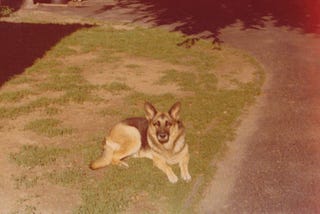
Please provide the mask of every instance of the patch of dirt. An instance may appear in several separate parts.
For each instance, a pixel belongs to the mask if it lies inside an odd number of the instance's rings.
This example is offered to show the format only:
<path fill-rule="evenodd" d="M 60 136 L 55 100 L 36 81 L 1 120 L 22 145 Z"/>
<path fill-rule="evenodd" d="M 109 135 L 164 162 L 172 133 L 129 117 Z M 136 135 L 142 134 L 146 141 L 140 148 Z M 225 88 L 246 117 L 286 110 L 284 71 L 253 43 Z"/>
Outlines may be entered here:
<path fill-rule="evenodd" d="M 106 64 L 101 70 L 101 66 L 97 67 L 92 66 L 84 71 L 84 76 L 90 83 L 95 84 L 101 85 L 105 84 L 109 84 L 115 81 L 122 82 L 124 83 L 137 92 L 141 92 L 156 95 L 170 93 L 178 95 L 182 95 L 186 92 L 181 91 L 177 85 L 173 84 L 164 84 L 159 81 L 164 74 L 164 72 L 171 69 L 180 70 L 189 70 L 191 69 L 183 66 L 174 65 L 157 60 L 146 59 L 137 57 L 126 57 L 118 63 Z"/>
<path fill-rule="evenodd" d="M 44 168 L 40 167 L 29 169 L 24 167 L 20 167 L 10 159 L 10 154 L 19 152 L 22 145 L 47 145 L 59 142 L 59 139 L 55 139 L 37 135 L 35 133 L 23 130 L 24 125 L 28 121 L 41 117 L 40 112 L 30 115 L 25 115 L 13 120 L 7 120 L 5 125 L 0 130 L 0 149 L 3 155 L 0 156 L 0 164 L 2 172 L 0 178 L 0 197 L 2 201 L 0 207 L 1 213 L 10 213 L 14 212 L 21 213 L 69 213 L 78 206 L 81 201 L 78 190 L 71 189 L 51 184 L 42 180 L 41 176 L 43 176 Z M 32 187 L 24 187 L 23 183 L 20 187 L 16 186 L 20 183 L 17 179 L 26 174 L 26 179 L 33 177 L 40 177 L 39 181 Z M 68 195 L 68 197 L 60 197 L 63 195 Z"/>
<path fill-rule="evenodd" d="M 255 72 L 257 72 L 257 68 L 251 63 L 246 61 L 243 57 L 232 56 L 228 56 L 228 60 L 227 58 L 228 63 L 224 63 L 218 64 L 216 68 L 212 71 L 216 76 L 218 79 L 218 86 L 216 86 L 220 89 L 235 89 L 238 87 L 238 83 L 248 83 L 253 81 L 255 76 Z"/>
<path fill-rule="evenodd" d="M 23 90 L 29 89 L 30 87 L 31 86 L 27 83 L 23 83 L 25 84 L 5 84 L 2 86 L 1 87 L 2 90 L 8 92 Z"/>
<path fill-rule="evenodd" d="M 69 56 L 67 57 L 63 60 L 66 65 L 70 64 L 74 66 L 81 65 L 82 65 L 87 62 L 89 62 L 97 58 L 97 55 L 95 53 L 91 52 L 88 53 L 80 54 Z M 70 48 L 78 52 L 80 51 L 79 47 L 72 46 Z"/>
<path fill-rule="evenodd" d="M 75 132 L 79 139 L 87 139 L 92 133 L 96 133 L 97 131 L 102 130 L 100 131 L 106 130 L 114 123 L 111 118 L 103 117 L 99 114 L 99 110 L 106 106 L 102 104 L 98 105 L 93 103 L 87 103 L 85 104 L 72 104 L 63 110 L 60 114 L 55 117 L 62 121 L 63 121 L 63 126 L 70 127 L 75 130 Z"/>
<path fill-rule="evenodd" d="M 15 205 L 17 199 L 21 193 L 21 192 L 14 187 L 14 183 L 12 177 L 19 171 L 19 167 L 17 165 L 13 164 L 8 160 L 8 156 L 11 152 L 16 151 L 19 146 L 16 141 L 11 138 L 11 136 L 8 136 L 0 130 L 0 141 L 1 139 L 0 148 L 2 154 L 0 157 L 0 161 L 1 171 L 4 172 L 0 174 L 0 193 L 1 203 L 0 208 L 1 212 L 13 210 L 13 208 Z"/>
<path fill-rule="evenodd" d="M 33 188 L 24 189 L 24 194 L 20 195 L 15 205 L 14 211 L 20 213 L 55 213 L 68 214 L 73 213 L 73 210 L 78 207 L 81 203 L 81 199 L 79 195 L 79 191 L 72 188 L 68 188 L 57 185 L 50 184 L 47 183 L 39 185 Z M 32 210 L 34 212 L 28 212 Z M 43 191 L 48 190 L 50 191 Z"/>
<path fill-rule="evenodd" d="M 161 204 L 161 200 L 157 201 L 157 203 L 155 202 L 151 202 L 149 198 L 148 193 L 144 192 L 141 192 L 134 196 L 133 195 L 132 201 L 133 201 L 130 205 L 128 209 L 121 213 L 123 214 L 142 213 L 164 213 L 164 210 L 160 210 L 162 206 L 158 204 Z"/>
<path fill-rule="evenodd" d="M 14 212 L 21 213 L 69 213 L 78 206 L 81 201 L 79 197 L 79 191 L 55 185 L 43 181 L 32 187 L 24 187 L 23 184 L 18 188 L 19 182 L 17 180 L 21 175 L 28 174 L 27 178 L 31 176 L 40 176 L 43 172 L 41 168 L 31 170 L 26 168 L 19 167 L 9 159 L 9 155 L 12 153 L 16 153 L 22 145 L 29 145 L 36 144 L 35 140 L 27 133 L 19 131 L 4 132 L 0 131 L 0 137 L 1 141 L 0 146 L 3 155 L 0 156 L 0 164 L 2 172 L 7 172 L 5 173 L 1 173 L 0 178 L 0 197 L 2 201 L 0 207 L 1 213 L 10 213 Z M 59 197 L 63 195 L 68 195 L 68 197 Z"/>

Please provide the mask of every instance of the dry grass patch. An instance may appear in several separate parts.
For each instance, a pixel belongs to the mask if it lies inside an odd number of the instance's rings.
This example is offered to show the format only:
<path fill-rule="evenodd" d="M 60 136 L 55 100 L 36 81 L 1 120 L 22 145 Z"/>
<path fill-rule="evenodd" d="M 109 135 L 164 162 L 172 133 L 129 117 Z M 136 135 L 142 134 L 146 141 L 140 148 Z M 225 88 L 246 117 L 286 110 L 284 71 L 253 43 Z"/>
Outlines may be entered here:
<path fill-rule="evenodd" d="M 235 53 L 234 55 L 229 55 L 222 61 L 216 65 L 215 69 L 211 71 L 217 77 L 218 81 L 217 87 L 220 89 L 237 89 L 242 84 L 246 84 L 251 82 L 254 81 L 256 72 L 259 72 L 259 66 L 257 66 L 256 62 L 250 58 L 244 57 L 238 57 L 239 53 Z M 225 62 L 227 61 L 228 63 Z"/>

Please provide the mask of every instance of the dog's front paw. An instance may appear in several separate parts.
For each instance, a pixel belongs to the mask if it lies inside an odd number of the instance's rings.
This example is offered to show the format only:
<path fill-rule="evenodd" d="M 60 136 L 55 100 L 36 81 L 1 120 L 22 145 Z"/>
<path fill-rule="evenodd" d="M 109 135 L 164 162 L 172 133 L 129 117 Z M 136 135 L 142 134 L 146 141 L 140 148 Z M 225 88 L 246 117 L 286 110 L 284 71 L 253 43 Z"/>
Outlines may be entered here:
<path fill-rule="evenodd" d="M 186 175 L 182 175 L 182 179 L 186 181 L 186 182 L 190 182 L 191 180 L 191 175 L 189 174 L 184 174 Z"/>
<path fill-rule="evenodd" d="M 122 161 L 119 161 L 118 165 L 121 167 L 125 168 L 129 168 L 129 166 L 126 162 Z"/>
<path fill-rule="evenodd" d="M 176 183 L 178 181 L 178 177 L 177 176 L 173 174 L 174 175 L 170 175 L 170 177 L 168 174 L 168 178 L 171 183 Z"/>

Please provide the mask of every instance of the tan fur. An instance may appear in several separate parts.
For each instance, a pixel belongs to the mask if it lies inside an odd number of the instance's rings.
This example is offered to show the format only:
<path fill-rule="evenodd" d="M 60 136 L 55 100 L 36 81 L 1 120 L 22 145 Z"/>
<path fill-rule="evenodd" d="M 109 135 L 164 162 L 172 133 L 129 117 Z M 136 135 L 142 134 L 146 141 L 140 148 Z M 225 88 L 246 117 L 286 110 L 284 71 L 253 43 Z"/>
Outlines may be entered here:
<path fill-rule="evenodd" d="M 103 152 L 101 157 L 91 163 L 90 168 L 92 169 L 96 169 L 104 167 L 110 164 L 110 163 L 114 164 L 118 164 L 126 166 L 128 165 L 120 159 L 136 154 L 139 150 L 141 145 L 140 140 L 140 136 L 139 132 L 136 128 L 120 123 L 111 129 L 109 136 L 106 139 Z"/>
<path fill-rule="evenodd" d="M 189 156 L 188 146 L 185 142 L 185 132 L 182 123 L 179 121 L 180 103 L 175 103 L 168 113 L 157 112 L 155 108 L 147 102 L 145 106 L 146 117 L 148 121 L 147 130 L 147 141 L 148 147 L 143 148 L 141 130 L 131 125 L 129 125 L 124 122 L 119 123 L 112 128 L 107 138 L 104 146 L 104 150 L 101 157 L 91 163 L 90 168 L 92 169 L 96 169 L 104 167 L 110 164 L 115 164 L 129 167 L 126 163 L 121 160 L 127 157 L 145 157 L 153 160 L 154 165 L 166 174 L 171 183 L 175 183 L 179 180 L 169 165 L 179 164 L 182 179 L 186 181 L 190 181 L 191 177 L 188 170 Z M 155 121 L 163 125 L 161 131 L 165 129 L 169 133 L 170 133 L 168 138 L 164 143 L 160 143 L 158 134 L 159 130 L 159 126 L 153 125 Z M 171 123 L 169 127 L 165 125 L 166 121 Z"/>

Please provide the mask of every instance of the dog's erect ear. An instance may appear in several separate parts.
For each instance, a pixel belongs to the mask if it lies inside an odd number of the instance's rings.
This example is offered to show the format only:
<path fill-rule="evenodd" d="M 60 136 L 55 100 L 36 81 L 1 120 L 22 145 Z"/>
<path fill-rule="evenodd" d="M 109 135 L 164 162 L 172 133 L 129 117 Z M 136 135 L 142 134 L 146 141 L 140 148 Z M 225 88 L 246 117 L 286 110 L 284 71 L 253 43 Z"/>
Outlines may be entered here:
<path fill-rule="evenodd" d="M 145 114 L 146 117 L 149 121 L 153 119 L 157 112 L 157 111 L 154 106 L 150 103 L 149 102 L 145 102 L 144 106 Z"/>
<path fill-rule="evenodd" d="M 176 120 L 179 120 L 180 114 L 181 104 L 180 102 L 176 102 L 170 109 L 168 113 L 169 113 L 172 118 Z"/>

